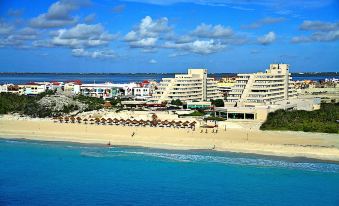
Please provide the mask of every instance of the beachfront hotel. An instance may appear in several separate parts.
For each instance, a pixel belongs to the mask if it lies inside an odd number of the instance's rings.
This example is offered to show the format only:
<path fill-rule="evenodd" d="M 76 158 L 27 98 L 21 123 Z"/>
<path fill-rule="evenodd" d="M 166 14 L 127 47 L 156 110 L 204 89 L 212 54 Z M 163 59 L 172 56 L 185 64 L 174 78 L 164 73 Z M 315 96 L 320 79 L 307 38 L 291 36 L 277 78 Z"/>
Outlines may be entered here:
<path fill-rule="evenodd" d="M 231 106 L 242 106 L 246 107 L 250 106 L 271 105 L 276 103 L 280 101 L 286 101 L 296 96 L 296 92 L 293 87 L 293 83 L 291 80 L 292 78 L 289 72 L 289 64 L 270 64 L 269 70 L 268 68 L 265 73 L 261 72 L 254 73 L 250 74 L 237 74 L 236 82 L 231 91 L 227 97 L 226 103 Z"/>
<path fill-rule="evenodd" d="M 223 98 L 217 86 L 217 82 L 212 78 L 207 77 L 207 69 L 188 69 L 188 74 L 176 74 L 174 78 L 162 78 L 162 81 L 159 83 L 158 88 L 153 94 L 151 101 L 155 102 L 160 103 L 164 102 L 178 99 L 184 102 L 197 101 L 208 101 L 211 99 L 219 99 Z"/>

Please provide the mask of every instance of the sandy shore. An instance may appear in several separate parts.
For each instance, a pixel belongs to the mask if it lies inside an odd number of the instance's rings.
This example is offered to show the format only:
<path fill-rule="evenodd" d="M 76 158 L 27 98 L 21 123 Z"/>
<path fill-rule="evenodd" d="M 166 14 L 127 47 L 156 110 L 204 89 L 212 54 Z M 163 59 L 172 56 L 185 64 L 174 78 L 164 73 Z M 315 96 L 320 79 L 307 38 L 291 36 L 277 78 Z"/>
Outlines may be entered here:
<path fill-rule="evenodd" d="M 202 134 L 200 128 L 193 131 L 189 129 L 160 128 L 138 127 L 129 127 L 105 125 L 93 125 L 65 123 L 55 123 L 49 120 L 28 120 L 0 119 L 0 138 L 23 138 L 35 140 L 60 141 L 67 141 L 85 143 L 107 144 L 109 142 L 113 145 L 121 145 L 138 146 L 171 149 L 214 149 L 220 151 L 251 153 L 267 155 L 295 157 L 303 157 L 335 161 L 339 161 L 339 134 L 327 134 L 296 132 L 261 131 L 257 129 L 227 129 L 227 131 L 219 129 L 217 134 L 213 133 L 210 128 L 206 134 L 204 129 Z M 133 132 L 135 134 L 132 138 Z"/>

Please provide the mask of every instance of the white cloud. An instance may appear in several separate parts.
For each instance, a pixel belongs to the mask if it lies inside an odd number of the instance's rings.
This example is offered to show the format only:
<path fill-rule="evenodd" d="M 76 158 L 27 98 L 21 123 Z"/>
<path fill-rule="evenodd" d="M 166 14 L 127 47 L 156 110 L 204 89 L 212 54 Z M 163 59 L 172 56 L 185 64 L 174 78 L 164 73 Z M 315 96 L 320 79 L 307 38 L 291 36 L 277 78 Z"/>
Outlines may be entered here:
<path fill-rule="evenodd" d="M 233 35 L 233 32 L 231 28 L 229 27 L 225 27 L 221 25 L 217 25 L 213 26 L 214 25 L 208 25 L 203 23 L 196 27 L 196 28 L 192 33 L 192 35 L 197 36 L 203 38 L 225 38 L 229 37 Z"/>
<path fill-rule="evenodd" d="M 71 16 L 71 13 L 76 10 L 83 6 L 89 5 L 89 1 L 85 0 L 81 1 L 82 0 L 61 0 L 52 4 L 49 8 L 47 12 L 40 15 L 30 20 L 30 26 L 38 28 L 51 28 L 62 27 L 67 25 L 74 24 L 78 21 L 78 18 L 74 17 Z"/>
<path fill-rule="evenodd" d="M 274 24 L 279 23 L 285 21 L 285 18 L 280 17 L 276 18 L 272 17 L 266 17 L 268 18 L 261 19 L 253 23 L 248 25 L 244 25 L 243 28 L 248 29 L 256 29 L 266 25 Z"/>
<path fill-rule="evenodd" d="M 154 59 L 152 59 L 148 62 L 151 64 L 156 64 L 158 62 Z"/>
<path fill-rule="evenodd" d="M 155 47 L 156 45 L 156 43 L 158 39 L 157 38 L 149 37 L 151 38 L 146 38 L 135 41 L 130 42 L 130 47 L 135 48 L 140 48 Z"/>
<path fill-rule="evenodd" d="M 270 32 L 263 36 L 258 38 L 258 42 L 263 45 L 267 45 L 272 43 L 276 40 L 276 36 L 274 32 L 270 31 L 272 32 Z"/>
<path fill-rule="evenodd" d="M 300 26 L 300 30 L 313 31 L 309 36 L 296 36 L 292 38 L 291 42 L 294 43 L 315 42 L 326 42 L 335 41 L 339 40 L 339 22 L 331 22 L 311 21 L 304 21 Z"/>
<path fill-rule="evenodd" d="M 97 14 L 93 13 L 88 15 L 84 18 L 84 22 L 86 23 L 90 23 L 94 22 L 96 18 L 96 15 Z"/>
<path fill-rule="evenodd" d="M 168 25 L 168 19 L 165 17 L 155 20 L 153 20 L 150 16 L 146 16 L 146 17 L 142 19 L 140 23 L 136 28 L 129 32 L 125 35 L 124 40 L 129 43 L 130 47 L 135 48 L 141 48 L 154 47 L 157 41 L 160 37 L 160 36 L 166 32 L 168 32 L 172 29 Z"/>
<path fill-rule="evenodd" d="M 83 24 L 77 24 L 77 25 L 69 29 L 62 29 L 58 30 L 54 37 L 52 38 L 51 42 L 53 45 L 60 46 L 64 46 L 74 48 L 78 48 L 93 47 L 105 45 L 109 44 L 114 38 L 114 35 L 112 35 L 105 31 L 104 27 L 100 24 L 91 25 Z"/>
<path fill-rule="evenodd" d="M 28 27 L 18 30 L 14 30 L 14 28 L 12 28 L 9 30 L 7 29 L 6 31 L 5 28 L 2 32 L 2 37 L 0 37 L 0 47 L 10 47 L 23 48 L 27 48 L 31 46 L 27 43 L 31 40 L 33 40 L 37 39 L 38 35 L 38 32 L 34 29 Z M 7 32 L 7 30 L 9 31 L 11 32 Z"/>
<path fill-rule="evenodd" d="M 221 44 L 220 42 L 216 42 L 212 39 L 210 40 L 198 40 L 188 43 L 177 44 L 169 42 L 165 43 L 164 47 L 167 48 L 173 49 L 177 49 L 187 51 L 198 54 L 203 54 L 201 55 L 214 53 L 221 50 L 225 48 L 226 46 Z"/>
<path fill-rule="evenodd" d="M 331 22 L 313 21 L 305 21 L 300 25 L 300 29 L 302 30 L 306 30 L 323 31 L 330 31 L 339 30 L 339 22 L 331 23 Z"/>
<path fill-rule="evenodd" d="M 5 35 L 9 34 L 15 29 L 14 26 L 11 25 L 4 22 L 0 21 L 0 35 Z"/>
<path fill-rule="evenodd" d="M 291 43 L 296 43 L 313 42 L 326 42 L 335 41 L 339 40 L 339 30 L 335 30 L 337 31 L 321 32 L 317 32 L 313 33 L 309 36 L 301 36 L 293 37 L 291 41 L 293 42 Z"/>
<path fill-rule="evenodd" d="M 261 6 L 273 8 L 291 8 L 289 7 L 296 8 L 300 7 L 307 8 L 317 8 L 326 6 L 332 3 L 332 0 L 300 0 L 292 1 L 270 0 L 254 0 L 256 1 L 248 0 L 124 0 L 122 1 L 145 3 L 159 5 L 170 5 L 178 3 L 190 3 L 202 5 L 215 6 L 225 6 L 236 9 L 245 10 L 249 10 L 249 8 L 245 8 L 242 6 Z"/>
<path fill-rule="evenodd" d="M 76 57 L 88 57 L 96 59 L 115 59 L 117 56 L 115 52 L 111 50 L 102 50 L 88 51 L 82 48 L 78 49 L 73 49 L 72 51 L 72 55 Z"/>

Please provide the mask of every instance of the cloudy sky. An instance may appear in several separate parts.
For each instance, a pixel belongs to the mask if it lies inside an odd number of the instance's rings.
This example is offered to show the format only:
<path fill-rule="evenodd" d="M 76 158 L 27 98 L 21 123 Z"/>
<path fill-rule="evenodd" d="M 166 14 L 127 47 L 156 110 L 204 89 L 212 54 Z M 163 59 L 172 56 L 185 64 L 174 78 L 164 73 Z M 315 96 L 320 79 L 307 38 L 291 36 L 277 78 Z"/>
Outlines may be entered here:
<path fill-rule="evenodd" d="M 293 72 L 318 71 L 339 71 L 339 0 L 177 0 L 61 0 L 57 1 L 43 0 L 0 0 L 0 72 L 183 72 L 188 68 L 207 68 L 211 72 L 251 72 L 263 70 L 271 63 L 276 62 L 290 63 Z"/>

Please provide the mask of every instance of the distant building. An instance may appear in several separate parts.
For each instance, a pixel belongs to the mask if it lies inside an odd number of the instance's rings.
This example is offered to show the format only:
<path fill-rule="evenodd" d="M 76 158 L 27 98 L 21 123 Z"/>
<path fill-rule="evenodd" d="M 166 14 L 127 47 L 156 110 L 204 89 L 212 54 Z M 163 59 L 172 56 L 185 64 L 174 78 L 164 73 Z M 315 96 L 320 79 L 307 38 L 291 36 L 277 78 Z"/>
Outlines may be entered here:
<path fill-rule="evenodd" d="M 23 85 L 18 85 L 19 89 L 19 94 L 30 95 L 36 95 L 41 93 L 46 92 L 47 89 L 45 84 L 38 83 L 34 82 L 30 82 Z"/>
<path fill-rule="evenodd" d="M 235 85 L 236 81 L 236 77 L 225 77 L 221 79 L 217 84 L 218 89 L 222 94 L 225 99 L 228 95 L 230 91 L 231 92 L 233 86 Z"/>
<path fill-rule="evenodd" d="M 188 74 L 176 74 L 174 78 L 163 78 L 158 87 L 153 94 L 151 101 L 160 103 L 165 101 L 169 102 L 172 100 L 178 99 L 185 102 L 192 101 L 207 101 L 211 99 L 221 99 L 222 95 L 219 91 L 217 87 L 217 82 L 212 78 L 207 77 L 207 69 L 188 69 Z"/>
<path fill-rule="evenodd" d="M 95 97 L 97 98 L 101 98 L 105 99 L 115 97 L 113 96 L 118 96 L 119 92 L 118 88 L 117 88 L 111 83 L 106 83 L 102 84 L 82 84 L 80 88 L 80 93 L 85 96 Z"/>
<path fill-rule="evenodd" d="M 141 97 L 146 97 L 150 96 L 150 88 L 144 87 L 134 87 L 133 90 L 132 94 L 134 95 L 132 96 Z"/>
<path fill-rule="evenodd" d="M 269 69 L 267 69 L 265 73 L 260 72 L 256 73 L 248 74 L 237 74 L 236 82 L 228 96 L 226 101 L 228 105 L 238 106 L 252 106 L 269 105 L 274 104 L 279 101 L 287 100 L 296 96 L 297 93 L 293 87 L 293 83 L 291 80 L 291 75 L 289 72 L 289 64 L 271 64 Z"/>
<path fill-rule="evenodd" d="M 63 85 L 63 88 L 64 92 L 71 94 L 79 94 L 81 92 L 81 88 L 82 84 L 80 81 L 70 81 L 72 82 L 68 82 Z"/>
<path fill-rule="evenodd" d="M 190 109 L 211 109 L 212 107 L 212 105 L 210 101 L 204 101 L 200 102 L 187 102 L 187 108 Z"/>

